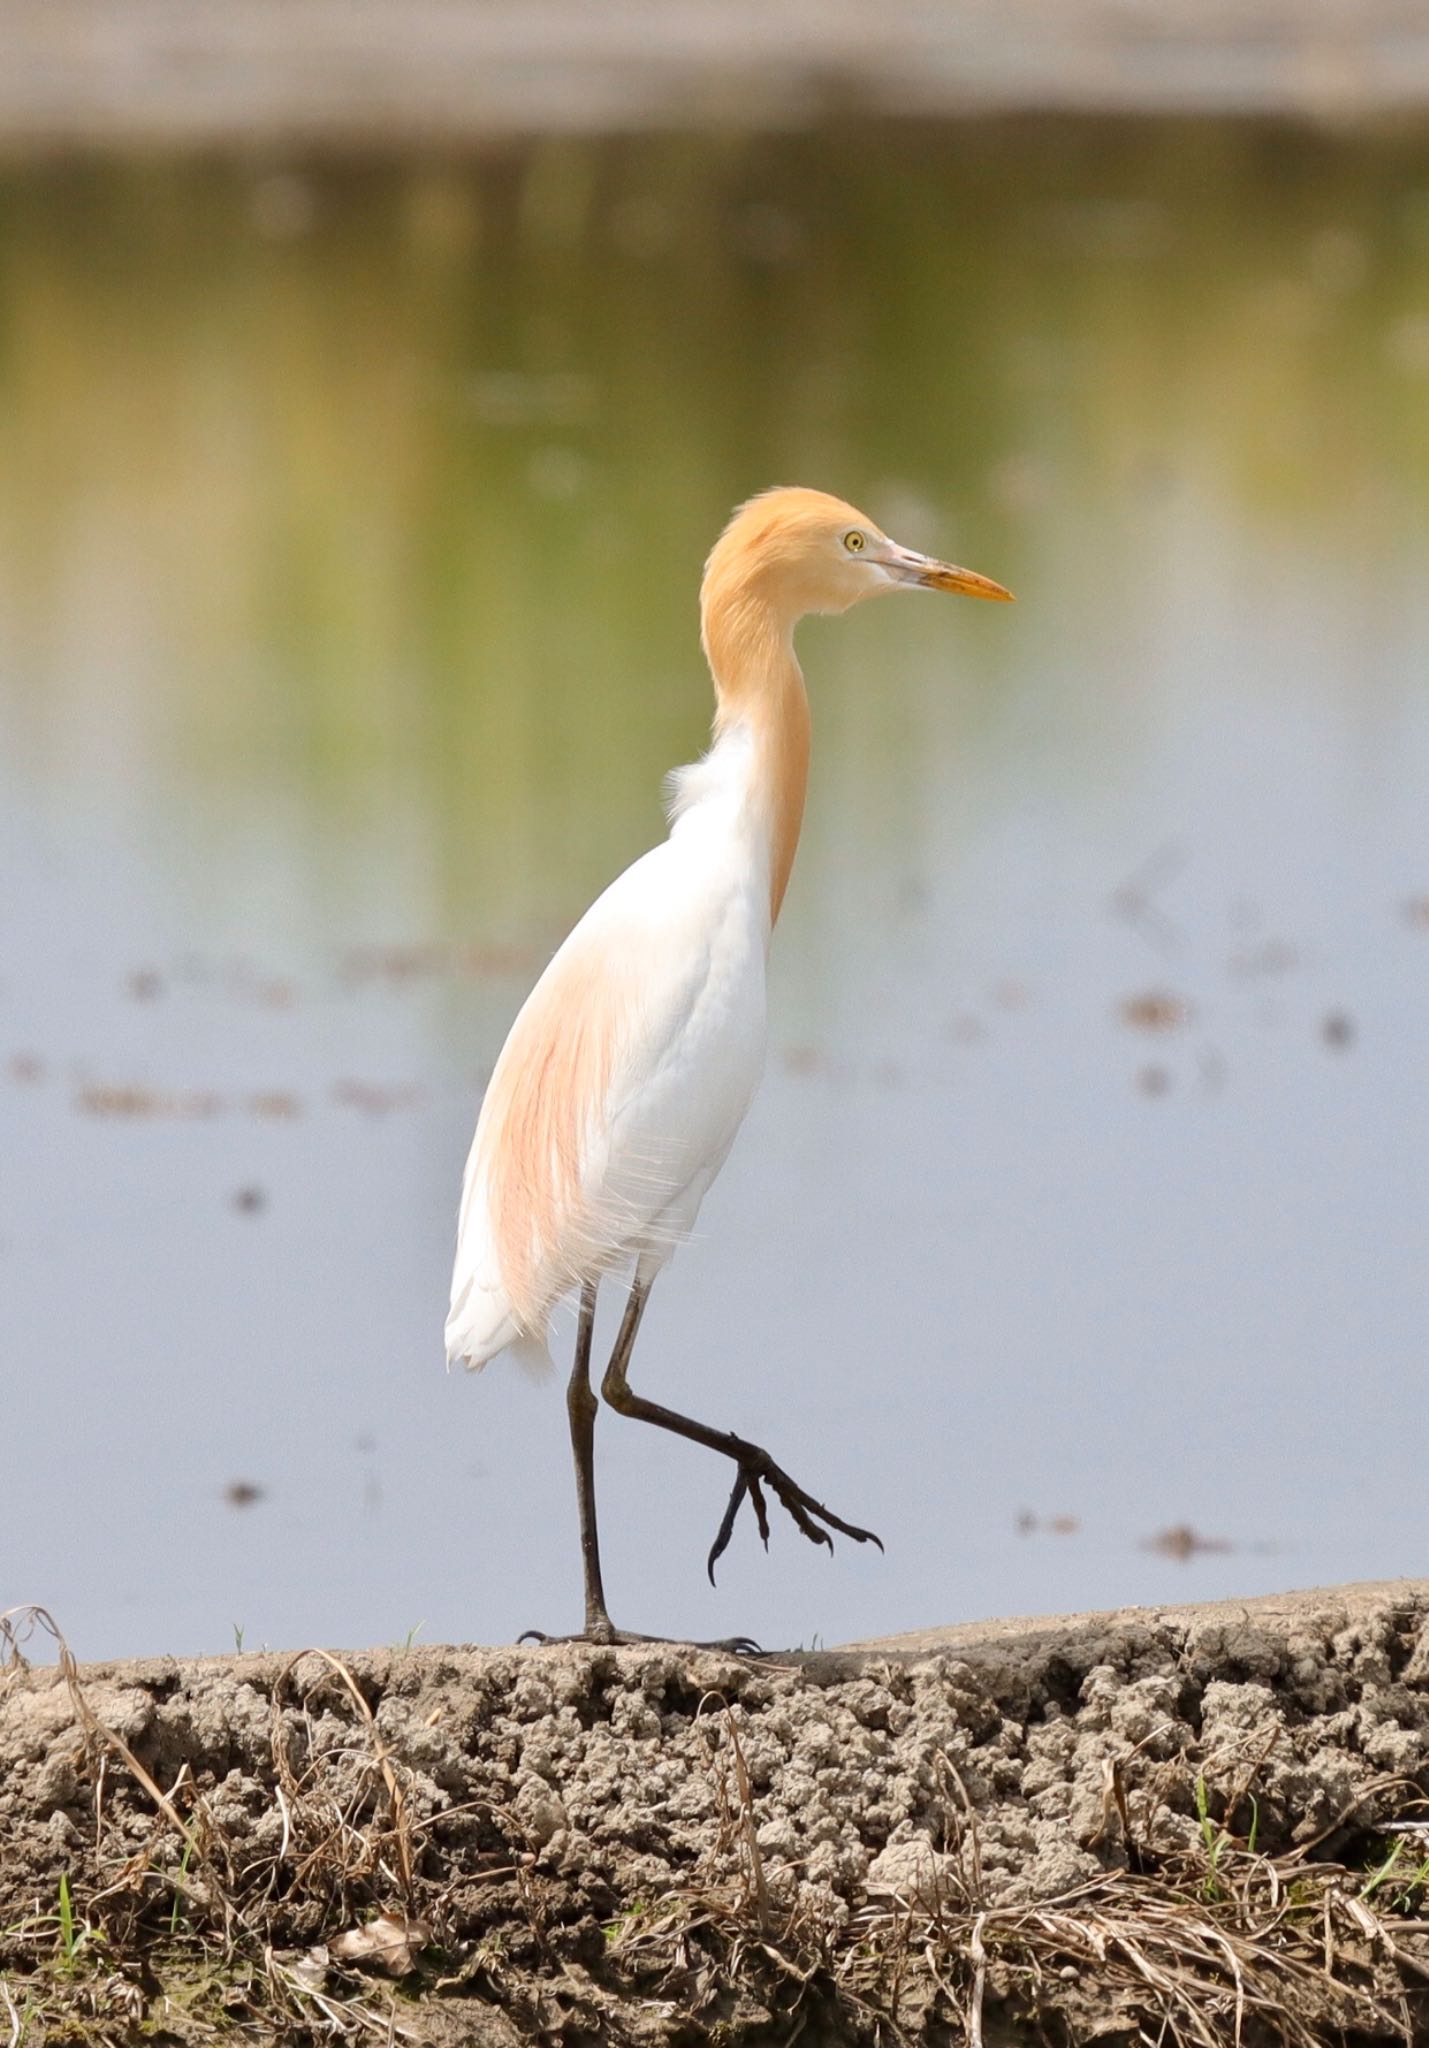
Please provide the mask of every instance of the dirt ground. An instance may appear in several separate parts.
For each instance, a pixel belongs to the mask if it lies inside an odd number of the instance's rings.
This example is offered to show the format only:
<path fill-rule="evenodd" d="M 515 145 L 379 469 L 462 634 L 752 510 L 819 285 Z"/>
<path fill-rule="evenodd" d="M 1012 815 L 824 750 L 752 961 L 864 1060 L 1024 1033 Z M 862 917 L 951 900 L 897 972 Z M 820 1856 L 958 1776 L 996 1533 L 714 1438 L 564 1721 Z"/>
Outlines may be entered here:
<path fill-rule="evenodd" d="M 1053 2041 L 1429 2041 L 1429 1581 L 1402 1581 L 1228 1604 L 971 1626 L 812 1655 L 754 1661 L 678 1646 L 415 1649 L 28 1667 L 12 1653 L 0 1682 L 0 2039 L 198 2042 L 237 2026 L 252 2039 L 659 2043 Z M 24 1648 L 37 1659 L 55 1648 L 35 1629 Z"/>

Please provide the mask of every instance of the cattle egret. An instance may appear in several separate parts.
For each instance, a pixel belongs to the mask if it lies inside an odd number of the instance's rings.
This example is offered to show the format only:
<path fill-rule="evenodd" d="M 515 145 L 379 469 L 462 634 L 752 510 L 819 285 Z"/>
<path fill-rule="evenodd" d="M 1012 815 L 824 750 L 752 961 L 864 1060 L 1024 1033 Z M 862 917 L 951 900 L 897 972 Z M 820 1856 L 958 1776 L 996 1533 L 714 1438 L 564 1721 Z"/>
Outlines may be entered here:
<path fill-rule="evenodd" d="M 705 1194 L 724 1163 L 759 1080 L 766 1044 L 766 958 L 788 883 L 804 810 L 810 747 L 810 709 L 792 638 L 805 614 L 837 613 L 881 592 L 925 588 L 1007 601 L 1011 593 L 991 580 L 897 545 L 852 505 L 811 489 L 774 489 L 738 508 L 708 557 L 701 589 L 702 639 L 717 702 L 710 751 L 671 777 L 668 838 L 629 867 L 596 901 L 559 948 L 517 1016 L 490 1079 L 466 1169 L 446 1341 L 449 1361 L 477 1369 L 507 1350 L 528 1367 L 549 1367 L 548 1318 L 564 1296 L 580 1297 L 574 1364 L 567 1391 L 584 1567 L 585 1639 L 605 1644 L 637 1640 L 612 1626 L 601 1577 L 593 1467 L 596 1398 L 589 1376 L 598 1284 L 606 1275 L 630 1274 L 628 1302 L 600 1392 L 615 1411 L 676 1433 L 731 1459 L 737 1476 L 706 1565 L 711 1579 L 746 1497 L 767 1544 L 767 1488 L 807 1539 L 831 1547 L 833 1529 L 858 1542 L 879 1540 L 816 1502 L 758 1445 L 649 1400 L 628 1385 L 631 1352 L 654 1279 L 692 1227 Z"/>

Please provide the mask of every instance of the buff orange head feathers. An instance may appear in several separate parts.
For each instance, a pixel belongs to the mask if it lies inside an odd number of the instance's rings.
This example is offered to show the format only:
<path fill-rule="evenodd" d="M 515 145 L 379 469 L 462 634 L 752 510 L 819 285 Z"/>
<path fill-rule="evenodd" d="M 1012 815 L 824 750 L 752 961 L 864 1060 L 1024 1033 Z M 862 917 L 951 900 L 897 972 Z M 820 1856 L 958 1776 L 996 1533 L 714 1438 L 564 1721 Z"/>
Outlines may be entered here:
<path fill-rule="evenodd" d="M 737 510 L 712 550 L 706 567 L 703 599 L 707 617 L 712 603 L 736 601 L 741 594 L 759 598 L 788 625 L 808 613 L 839 613 L 868 597 L 898 589 L 929 588 L 1008 602 L 1013 593 L 990 579 L 898 545 L 854 506 L 833 496 L 806 488 L 775 488 L 748 501 Z"/>

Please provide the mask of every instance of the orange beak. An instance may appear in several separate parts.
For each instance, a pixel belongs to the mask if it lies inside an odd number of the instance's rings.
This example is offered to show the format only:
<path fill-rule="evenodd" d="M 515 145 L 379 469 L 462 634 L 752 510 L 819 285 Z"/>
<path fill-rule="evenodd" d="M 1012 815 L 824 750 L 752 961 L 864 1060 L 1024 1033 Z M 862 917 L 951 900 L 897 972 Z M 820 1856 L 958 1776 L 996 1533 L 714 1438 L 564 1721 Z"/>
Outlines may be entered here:
<path fill-rule="evenodd" d="M 922 572 L 914 579 L 920 586 L 1001 602 L 1015 602 L 1012 592 L 997 582 L 968 569 L 929 560 Z"/>
<path fill-rule="evenodd" d="M 882 544 L 872 558 L 898 581 L 909 587 L 923 587 L 1001 602 L 1013 602 L 1013 594 L 1001 584 L 968 569 L 944 563 L 910 549 L 888 542 Z"/>

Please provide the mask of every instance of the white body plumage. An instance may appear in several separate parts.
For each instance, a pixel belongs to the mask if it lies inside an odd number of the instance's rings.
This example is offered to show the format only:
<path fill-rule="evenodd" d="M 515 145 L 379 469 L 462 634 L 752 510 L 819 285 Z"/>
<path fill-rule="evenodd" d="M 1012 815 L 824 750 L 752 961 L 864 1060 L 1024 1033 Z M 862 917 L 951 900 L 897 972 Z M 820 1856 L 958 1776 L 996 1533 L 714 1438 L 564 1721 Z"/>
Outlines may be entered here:
<path fill-rule="evenodd" d="M 771 930 L 769 843 L 756 775 L 756 741 L 747 726 L 734 724 L 700 763 L 675 773 L 670 836 L 615 879 L 570 933 L 518 1015 L 488 1091 L 467 1165 L 446 1340 L 449 1361 L 477 1368 L 508 1347 L 530 1367 L 547 1365 L 546 1322 L 556 1302 L 582 1279 L 637 1262 L 640 1278 L 651 1279 L 693 1227 L 702 1201 L 727 1156 L 761 1075 L 766 1043 L 765 967 Z M 527 1284 L 511 1285 L 510 1218 L 494 1200 L 494 1171 L 512 1095 L 503 1082 L 560 1014 L 566 991 L 572 1000 L 600 1007 L 611 1040 L 603 1071 L 573 1077 L 585 1100 L 575 1119 L 575 1186 L 536 1248 Z M 549 1162 L 538 1155 L 529 1165 L 538 1175 Z"/>

